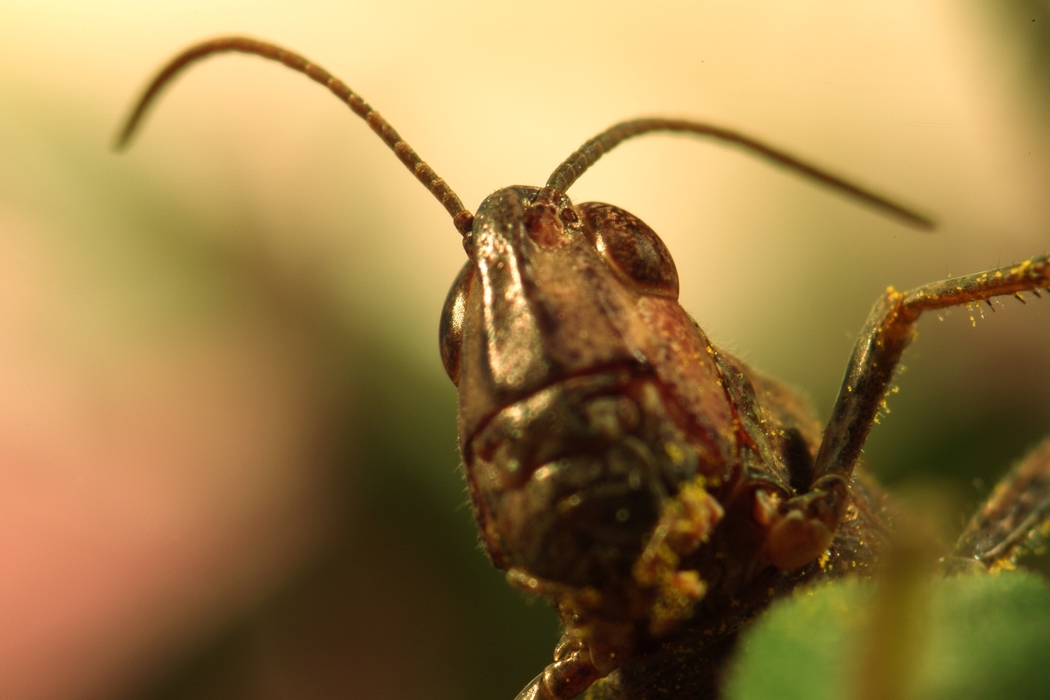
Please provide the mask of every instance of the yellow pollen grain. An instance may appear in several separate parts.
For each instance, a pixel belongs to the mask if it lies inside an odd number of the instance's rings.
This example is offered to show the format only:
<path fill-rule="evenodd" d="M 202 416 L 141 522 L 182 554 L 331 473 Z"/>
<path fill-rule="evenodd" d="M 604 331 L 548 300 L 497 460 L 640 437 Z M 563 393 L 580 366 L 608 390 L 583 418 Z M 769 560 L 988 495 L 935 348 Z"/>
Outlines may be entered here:
<path fill-rule="evenodd" d="M 683 464 L 685 460 L 685 453 L 679 445 L 671 442 L 668 442 L 663 445 L 664 451 L 676 466 Z"/>

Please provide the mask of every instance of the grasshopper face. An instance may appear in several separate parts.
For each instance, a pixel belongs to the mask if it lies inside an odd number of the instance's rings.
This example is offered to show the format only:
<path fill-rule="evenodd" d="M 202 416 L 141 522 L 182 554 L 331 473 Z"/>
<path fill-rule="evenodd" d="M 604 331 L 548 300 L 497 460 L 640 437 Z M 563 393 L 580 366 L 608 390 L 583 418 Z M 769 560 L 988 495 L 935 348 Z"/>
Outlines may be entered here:
<path fill-rule="evenodd" d="M 487 552 L 496 564 L 575 615 L 662 631 L 689 615 L 712 583 L 728 579 L 709 542 L 728 505 L 739 501 L 751 507 L 750 485 L 762 466 L 752 447 L 764 434 L 748 437 L 724 374 L 722 357 L 677 301 L 678 280 L 673 261 L 657 234 L 637 218 L 619 208 L 594 202 L 575 206 L 562 194 L 554 203 L 541 200 L 538 188 L 512 187 L 496 191 L 480 207 L 465 246 L 471 257 L 451 289 L 441 323 L 442 358 L 459 391 L 459 439 L 474 510 Z M 752 568 L 759 543 L 756 539 L 731 554 Z M 782 469 L 764 478 L 775 485 L 784 475 Z M 776 485 L 775 492 L 791 495 L 787 485 Z"/>

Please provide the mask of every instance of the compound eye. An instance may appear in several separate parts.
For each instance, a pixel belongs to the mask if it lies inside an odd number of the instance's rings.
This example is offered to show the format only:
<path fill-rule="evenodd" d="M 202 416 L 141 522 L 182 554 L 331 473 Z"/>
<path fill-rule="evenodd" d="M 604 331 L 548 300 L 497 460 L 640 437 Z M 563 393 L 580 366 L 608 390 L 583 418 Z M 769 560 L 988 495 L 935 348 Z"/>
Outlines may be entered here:
<path fill-rule="evenodd" d="M 646 294 L 677 299 L 679 294 L 679 282 L 676 268 L 668 250 L 655 232 L 642 221 L 628 212 L 612 205 L 594 202 L 587 202 L 577 207 L 583 216 L 585 229 L 599 253 L 616 273 L 638 291 Z"/>
<path fill-rule="evenodd" d="M 475 274 L 475 267 L 473 262 L 468 261 L 461 270 L 452 285 L 444 303 L 439 326 L 439 342 L 441 358 L 445 369 L 452 382 L 458 386 L 461 362 L 462 339 L 468 298 Z"/>

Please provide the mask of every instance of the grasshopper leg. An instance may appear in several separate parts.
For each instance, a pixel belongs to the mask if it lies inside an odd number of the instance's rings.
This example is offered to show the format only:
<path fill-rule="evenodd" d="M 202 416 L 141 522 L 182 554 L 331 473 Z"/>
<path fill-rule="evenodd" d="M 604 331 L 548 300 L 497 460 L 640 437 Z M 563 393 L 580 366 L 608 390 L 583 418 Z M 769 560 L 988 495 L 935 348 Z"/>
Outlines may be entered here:
<path fill-rule="evenodd" d="M 775 513 L 768 512 L 765 518 L 769 524 L 765 552 L 766 558 L 781 568 L 795 568 L 811 561 L 822 553 L 845 514 L 849 501 L 844 491 L 904 351 L 914 336 L 916 323 L 923 312 L 984 301 L 996 296 L 1013 295 L 1050 288 L 1050 256 L 1041 256 L 1021 263 L 963 277 L 929 284 L 904 293 L 889 288 L 871 311 L 854 350 L 814 464 L 814 481 L 807 492 L 778 504 Z M 757 503 L 755 508 L 762 509 L 765 504 Z"/>
<path fill-rule="evenodd" d="M 973 516 L 959 538 L 953 552 L 952 560 L 961 564 L 965 562 L 976 563 L 989 570 L 1012 568 L 1020 557 L 1037 550 L 1050 539 L 1050 439 L 1047 439 L 1004 477 L 984 504 Z"/>
<path fill-rule="evenodd" d="M 520 692 L 515 700 L 570 700 L 581 694 L 603 675 L 596 667 L 591 658 L 591 653 L 585 645 L 569 640 L 567 634 L 556 650 L 556 659 Z"/>
<path fill-rule="evenodd" d="M 1050 256 L 1041 256 L 1021 263 L 963 277 L 929 284 L 904 293 L 891 289 L 875 304 L 855 347 L 815 461 L 815 481 L 831 473 L 849 478 L 886 393 L 903 351 L 914 337 L 914 326 L 923 312 L 984 301 L 996 296 L 1011 295 L 1050 287 Z"/>

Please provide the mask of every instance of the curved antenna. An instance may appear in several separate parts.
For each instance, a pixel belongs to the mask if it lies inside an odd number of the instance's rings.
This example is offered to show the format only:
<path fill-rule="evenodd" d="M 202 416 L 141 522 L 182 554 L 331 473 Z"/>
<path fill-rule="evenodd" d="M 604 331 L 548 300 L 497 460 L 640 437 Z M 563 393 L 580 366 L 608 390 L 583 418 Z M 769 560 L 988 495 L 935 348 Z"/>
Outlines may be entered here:
<path fill-rule="evenodd" d="M 191 46 L 169 61 L 160 71 L 142 94 L 115 141 L 115 148 L 120 151 L 127 145 L 147 110 L 162 89 L 178 74 L 192 63 L 218 53 L 233 52 L 251 54 L 279 62 L 324 86 L 360 116 L 451 215 L 456 229 L 463 235 L 470 233 L 474 216 L 465 209 L 460 199 L 444 180 L 440 178 L 400 136 L 384 118 L 344 83 L 302 56 L 271 43 L 245 37 L 232 36 L 213 39 Z"/>
<path fill-rule="evenodd" d="M 914 211 L 755 139 L 731 130 L 704 123 L 685 120 L 657 118 L 641 118 L 616 124 L 586 142 L 557 168 L 549 178 L 543 196 L 551 201 L 555 195 L 562 194 L 592 165 L 604 154 L 629 138 L 659 131 L 692 133 L 739 145 L 750 151 L 832 188 L 840 191 L 913 227 L 924 230 L 932 230 L 936 225 L 933 220 Z"/>

